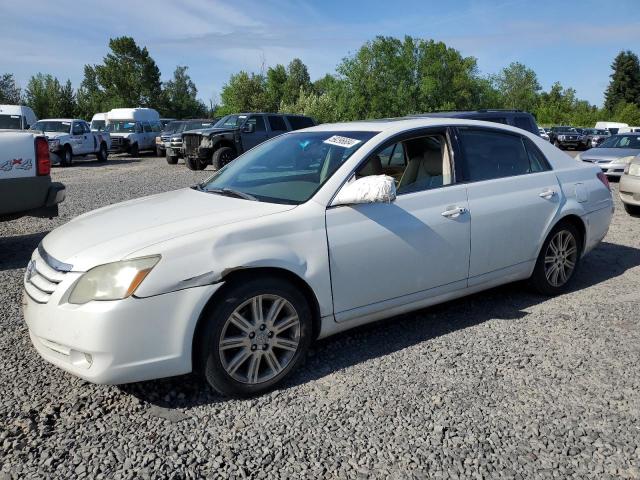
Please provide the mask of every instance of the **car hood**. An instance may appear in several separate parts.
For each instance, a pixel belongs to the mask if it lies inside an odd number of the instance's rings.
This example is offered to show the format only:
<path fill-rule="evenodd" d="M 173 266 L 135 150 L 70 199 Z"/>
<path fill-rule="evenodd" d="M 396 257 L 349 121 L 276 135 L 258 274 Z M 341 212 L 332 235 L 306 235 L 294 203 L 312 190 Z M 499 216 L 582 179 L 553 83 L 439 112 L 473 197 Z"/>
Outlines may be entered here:
<path fill-rule="evenodd" d="M 183 133 L 188 134 L 199 134 L 204 136 L 208 136 L 212 134 L 231 133 L 237 130 L 237 128 L 205 128 L 199 129 L 190 130 Z"/>
<path fill-rule="evenodd" d="M 593 148 L 588 150 L 581 154 L 581 158 L 584 160 L 593 160 L 597 161 L 602 160 L 614 160 L 625 157 L 638 155 L 640 152 L 640 150 L 636 149 L 612 148 Z"/>
<path fill-rule="evenodd" d="M 49 132 L 45 131 L 44 134 L 47 139 L 58 139 L 62 137 L 68 136 L 70 135 L 69 133 L 55 132 Z"/>
<path fill-rule="evenodd" d="M 43 240 L 42 246 L 49 255 L 62 262 L 73 265 L 73 270 L 82 271 L 96 265 L 119 260 L 142 248 L 184 235 L 210 228 L 261 217 L 293 209 L 294 205 L 259 202 L 212 194 L 186 188 L 111 205 L 79 216 L 48 234 Z"/>

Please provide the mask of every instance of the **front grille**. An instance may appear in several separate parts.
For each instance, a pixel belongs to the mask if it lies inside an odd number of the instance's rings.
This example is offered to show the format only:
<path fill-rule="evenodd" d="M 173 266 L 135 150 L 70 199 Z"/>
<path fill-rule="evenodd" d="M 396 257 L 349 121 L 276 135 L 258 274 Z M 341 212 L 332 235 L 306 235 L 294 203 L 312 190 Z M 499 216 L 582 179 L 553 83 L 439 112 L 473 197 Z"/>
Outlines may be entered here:
<path fill-rule="evenodd" d="M 200 134 L 184 134 L 183 137 L 183 144 L 186 155 L 190 155 L 197 156 L 201 138 Z"/>
<path fill-rule="evenodd" d="M 24 278 L 24 285 L 26 293 L 35 301 L 39 303 L 47 303 L 59 284 L 64 279 L 66 274 L 72 267 L 57 261 L 48 255 L 40 245 L 37 250 L 33 253 L 32 258 L 27 267 Z"/>
<path fill-rule="evenodd" d="M 168 142 L 170 140 L 171 136 L 169 135 L 162 135 L 161 138 L 162 142 Z"/>
<path fill-rule="evenodd" d="M 123 140 L 125 140 L 121 137 L 112 137 L 111 142 L 113 146 L 119 146 L 123 144 Z"/>

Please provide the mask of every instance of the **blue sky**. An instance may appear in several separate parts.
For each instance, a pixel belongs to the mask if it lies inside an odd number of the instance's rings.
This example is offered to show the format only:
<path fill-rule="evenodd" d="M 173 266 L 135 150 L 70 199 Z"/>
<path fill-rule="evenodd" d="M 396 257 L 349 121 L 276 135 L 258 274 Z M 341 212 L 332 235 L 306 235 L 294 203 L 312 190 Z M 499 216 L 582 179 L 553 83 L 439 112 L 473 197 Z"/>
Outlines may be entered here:
<path fill-rule="evenodd" d="M 609 79 L 611 61 L 621 49 L 633 49 L 640 55 L 640 0 L 594 1 L 590 0 L 530 1 L 523 0 L 371 1 L 234 0 L 229 2 L 206 0 L 143 0 L 84 2 L 65 0 L 0 0 L 0 73 L 13 72 L 22 87 L 37 72 L 50 73 L 65 81 L 69 77 L 76 87 L 82 81 L 84 63 L 99 63 L 108 50 L 107 45 L 109 37 L 129 35 L 147 47 L 161 69 L 163 81 L 169 79 L 176 65 L 187 65 L 203 100 L 215 98 L 230 74 L 240 70 L 259 71 L 262 65 L 287 64 L 292 58 L 300 57 L 308 66 L 313 80 L 333 71 L 340 60 L 376 35 L 411 36 L 440 40 L 458 49 L 466 56 L 476 56 L 481 73 L 495 73 L 512 61 L 519 61 L 536 70 L 543 88 L 547 89 L 555 81 L 575 88 L 579 97 L 600 105 Z"/>

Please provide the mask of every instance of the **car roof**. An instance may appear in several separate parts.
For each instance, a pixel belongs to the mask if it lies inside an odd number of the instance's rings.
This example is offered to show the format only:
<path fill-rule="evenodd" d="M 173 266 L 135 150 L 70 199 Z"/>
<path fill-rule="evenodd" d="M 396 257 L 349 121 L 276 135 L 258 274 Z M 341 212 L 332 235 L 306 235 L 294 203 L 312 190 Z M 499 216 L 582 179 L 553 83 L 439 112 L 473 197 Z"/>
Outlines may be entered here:
<path fill-rule="evenodd" d="M 425 127 L 450 126 L 475 126 L 509 131 L 521 134 L 525 132 L 531 135 L 534 135 L 527 130 L 505 124 L 479 120 L 444 117 L 411 117 L 393 118 L 322 124 L 304 129 L 301 131 L 359 131 L 399 133 L 411 129 Z"/>
<path fill-rule="evenodd" d="M 44 119 L 37 120 L 40 122 L 49 121 L 53 121 L 68 122 L 81 121 L 87 123 L 89 123 L 84 120 L 75 118 L 48 118 Z"/>

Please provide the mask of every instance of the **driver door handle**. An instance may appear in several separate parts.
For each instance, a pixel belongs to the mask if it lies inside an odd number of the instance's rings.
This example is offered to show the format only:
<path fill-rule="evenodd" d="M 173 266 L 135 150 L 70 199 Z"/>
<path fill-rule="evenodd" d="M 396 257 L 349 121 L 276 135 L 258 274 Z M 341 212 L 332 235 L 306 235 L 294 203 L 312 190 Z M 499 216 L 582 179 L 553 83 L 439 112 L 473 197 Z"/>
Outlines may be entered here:
<path fill-rule="evenodd" d="M 539 197 L 547 199 L 549 199 L 556 195 L 557 192 L 555 190 L 551 189 L 547 189 L 540 193 L 539 192 Z"/>
<path fill-rule="evenodd" d="M 449 218 L 456 218 L 462 214 L 466 213 L 467 211 L 468 210 L 464 207 L 457 206 L 453 208 L 452 208 L 441 213 L 442 216 Z"/>

